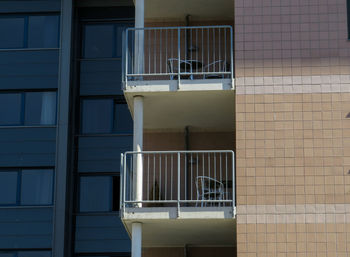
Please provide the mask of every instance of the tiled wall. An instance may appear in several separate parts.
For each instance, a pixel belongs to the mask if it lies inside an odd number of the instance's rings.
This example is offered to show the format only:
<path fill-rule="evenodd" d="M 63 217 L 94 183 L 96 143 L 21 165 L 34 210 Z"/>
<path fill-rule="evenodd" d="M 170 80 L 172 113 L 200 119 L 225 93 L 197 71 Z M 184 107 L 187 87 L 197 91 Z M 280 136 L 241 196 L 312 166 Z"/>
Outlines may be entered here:
<path fill-rule="evenodd" d="M 238 256 L 306 256 L 350 256 L 350 50 L 347 32 L 346 0 L 235 0 L 236 113 L 237 199 L 237 248 Z"/>

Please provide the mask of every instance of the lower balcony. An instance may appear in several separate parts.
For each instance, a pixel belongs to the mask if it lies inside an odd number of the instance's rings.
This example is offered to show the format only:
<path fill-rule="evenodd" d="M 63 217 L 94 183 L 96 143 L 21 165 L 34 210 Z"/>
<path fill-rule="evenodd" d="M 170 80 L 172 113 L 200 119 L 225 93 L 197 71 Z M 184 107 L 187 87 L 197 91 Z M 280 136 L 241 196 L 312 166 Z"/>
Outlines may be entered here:
<path fill-rule="evenodd" d="M 124 225 L 131 236 L 132 224 L 136 222 L 142 223 L 142 247 L 181 247 L 188 245 L 235 246 L 235 164 L 233 151 L 168 151 L 158 152 L 148 151 L 146 152 L 128 152 L 123 155 L 123 175 L 121 181 L 121 215 Z"/>

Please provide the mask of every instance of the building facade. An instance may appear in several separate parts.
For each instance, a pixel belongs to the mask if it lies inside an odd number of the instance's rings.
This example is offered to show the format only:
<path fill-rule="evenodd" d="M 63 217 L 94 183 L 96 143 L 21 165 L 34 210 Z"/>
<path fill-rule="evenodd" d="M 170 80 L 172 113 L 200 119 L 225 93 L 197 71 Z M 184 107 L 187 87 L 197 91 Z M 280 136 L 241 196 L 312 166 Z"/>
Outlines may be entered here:
<path fill-rule="evenodd" d="M 349 257 L 350 250 L 350 65 L 348 8 L 345 0 L 221 0 L 217 1 L 95 0 L 13 0 L 0 2 L 0 120 L 0 257 L 68 256 L 154 256 L 195 257 L 199 256 L 278 257 L 330 256 Z"/>

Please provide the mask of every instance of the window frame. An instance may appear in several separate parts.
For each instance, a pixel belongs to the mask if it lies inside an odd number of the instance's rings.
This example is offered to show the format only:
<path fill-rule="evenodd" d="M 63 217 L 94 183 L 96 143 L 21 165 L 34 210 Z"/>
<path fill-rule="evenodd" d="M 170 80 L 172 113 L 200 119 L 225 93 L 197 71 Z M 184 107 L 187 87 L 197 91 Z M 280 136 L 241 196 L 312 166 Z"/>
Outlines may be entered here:
<path fill-rule="evenodd" d="M 12 127 L 56 127 L 57 125 L 57 120 L 58 100 L 58 93 L 56 89 L 55 90 L 45 89 L 46 90 L 18 91 L 0 91 L 0 95 L 7 94 L 19 94 L 21 97 L 20 118 L 20 122 L 17 124 L 1 124 L 1 120 L 0 123 L 0 130 L 1 128 Z M 45 93 L 47 92 L 55 92 L 56 96 L 56 101 L 55 116 L 55 120 L 54 124 L 48 125 L 36 124 L 34 125 L 26 124 L 25 120 L 26 116 L 26 94 L 31 93 Z"/>
<path fill-rule="evenodd" d="M 29 49 L 27 50 L 34 49 L 59 49 L 60 47 L 60 42 L 61 16 L 59 12 L 46 12 L 44 13 L 35 13 L 15 14 L 0 14 L 0 20 L 4 18 L 24 18 L 23 38 L 22 47 L 12 47 L 0 48 L 0 51 L 24 49 Z M 57 16 L 58 18 L 58 24 L 57 31 L 58 35 L 56 45 L 56 47 L 28 47 L 29 35 L 29 17 L 31 17 L 32 16 Z"/>
<path fill-rule="evenodd" d="M 54 205 L 55 185 L 55 168 L 53 167 L 27 167 L 23 168 L 2 168 L 0 169 L 0 173 L 3 172 L 13 172 L 17 173 L 17 186 L 16 199 L 16 203 L 14 204 L 4 204 L 0 203 L 0 208 L 3 207 L 28 207 L 35 206 L 35 207 L 39 206 L 50 207 Z M 21 204 L 21 197 L 22 187 L 21 189 L 22 181 L 22 174 L 23 170 L 52 170 L 52 192 L 51 203 L 49 204 Z"/>
<path fill-rule="evenodd" d="M 133 131 L 127 132 L 121 133 L 123 132 L 116 132 L 117 128 L 116 115 L 116 105 L 120 104 L 124 104 L 127 105 L 127 103 L 125 99 L 120 96 L 107 96 L 109 97 L 103 96 L 97 96 L 89 97 L 85 96 L 80 98 L 80 112 L 79 131 L 79 135 L 85 136 L 86 135 L 90 136 L 93 135 L 129 135 L 133 134 Z M 84 111 L 83 102 L 87 100 L 110 100 L 112 101 L 112 105 L 111 118 L 110 116 L 111 122 L 111 126 L 108 132 L 104 133 L 103 132 L 99 133 L 93 132 L 95 133 L 89 133 L 83 132 L 83 117 Z"/>

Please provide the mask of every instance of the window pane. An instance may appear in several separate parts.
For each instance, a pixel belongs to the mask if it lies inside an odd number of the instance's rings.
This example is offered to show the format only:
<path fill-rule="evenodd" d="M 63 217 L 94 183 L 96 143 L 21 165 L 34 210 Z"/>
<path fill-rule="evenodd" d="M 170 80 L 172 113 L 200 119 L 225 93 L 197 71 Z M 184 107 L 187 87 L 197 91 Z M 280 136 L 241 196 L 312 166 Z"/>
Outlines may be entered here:
<path fill-rule="evenodd" d="M 133 121 L 129 110 L 127 104 L 115 104 L 115 112 L 114 131 L 116 133 L 132 133 L 133 131 Z"/>
<path fill-rule="evenodd" d="M 56 92 L 29 92 L 31 93 L 26 93 L 25 97 L 25 125 L 52 125 L 56 124 Z"/>
<path fill-rule="evenodd" d="M 17 257 L 51 257 L 51 252 L 49 251 L 19 251 L 17 255 Z"/>
<path fill-rule="evenodd" d="M 86 25 L 84 32 L 85 32 L 84 37 L 84 49 L 83 58 L 109 58 L 114 56 L 114 50 L 115 46 L 114 41 L 114 25 L 108 24 L 98 25 Z"/>
<path fill-rule="evenodd" d="M 46 170 L 22 170 L 21 193 L 21 205 L 45 205 L 52 204 L 53 184 L 53 170 L 48 169 Z"/>
<path fill-rule="evenodd" d="M 0 203 L 1 205 L 12 204 L 16 204 L 17 200 L 17 196 L 18 172 L 5 171 L 1 171 L 0 174 Z"/>
<path fill-rule="evenodd" d="M 113 117 L 113 99 L 93 99 L 89 100 L 85 99 L 83 101 L 82 128 L 82 133 L 112 133 Z"/>
<path fill-rule="evenodd" d="M 54 48 L 58 47 L 59 25 L 59 16 L 55 15 L 50 16 L 29 16 L 28 35 L 28 48 Z"/>
<path fill-rule="evenodd" d="M 0 18 L 0 35 L 2 35 L 0 38 L 0 48 L 23 48 L 24 46 L 24 18 Z"/>
<path fill-rule="evenodd" d="M 21 123 L 21 113 L 22 95 L 18 93 L 3 93 L 5 94 L 0 94 L 0 125 L 20 125 Z"/>
<path fill-rule="evenodd" d="M 83 212 L 106 211 L 111 211 L 112 195 L 112 177 L 106 176 L 89 176 L 87 177 L 80 177 L 80 211 Z"/>

